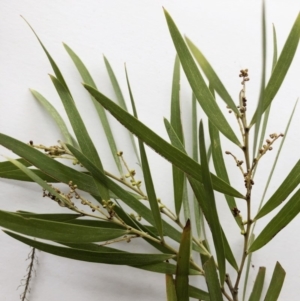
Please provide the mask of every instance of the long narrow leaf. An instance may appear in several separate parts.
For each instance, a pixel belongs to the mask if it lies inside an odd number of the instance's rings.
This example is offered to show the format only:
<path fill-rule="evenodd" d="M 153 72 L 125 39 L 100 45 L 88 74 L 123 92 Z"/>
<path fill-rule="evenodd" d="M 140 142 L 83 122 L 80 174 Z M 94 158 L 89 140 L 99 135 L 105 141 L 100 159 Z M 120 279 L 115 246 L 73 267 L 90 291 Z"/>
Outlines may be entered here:
<path fill-rule="evenodd" d="M 104 110 L 94 98 L 92 98 L 95 107 L 102 125 L 114 159 L 120 173 L 121 175 L 122 173 L 122 167 L 119 156 L 117 155 L 118 151 L 115 140 L 112 133 L 106 114 Z M 79 57 L 68 45 L 64 44 L 63 44 L 66 50 L 70 56 L 74 63 L 84 82 L 87 83 L 96 89 L 97 88 L 95 83 L 93 79 L 88 70 Z"/>
<path fill-rule="evenodd" d="M 55 241 L 79 243 L 107 241 L 127 234 L 127 230 L 108 228 L 91 227 L 45 220 L 41 220 L 34 218 L 26 218 L 10 212 L 0 211 L 0 226 L 18 233 L 43 239 Z"/>
<path fill-rule="evenodd" d="M 91 139 L 87 130 L 72 98 L 68 92 L 60 82 L 55 77 L 51 76 L 54 85 L 62 101 L 68 116 L 82 152 L 90 158 L 94 164 L 96 164 L 103 172 L 103 167 L 97 151 Z M 102 199 L 109 200 L 109 195 L 108 190 L 100 183 L 96 184 L 96 185 L 99 190 Z"/>
<path fill-rule="evenodd" d="M 250 126 L 254 124 L 260 116 L 257 114 L 263 114 L 264 112 L 271 103 L 278 91 L 281 86 L 289 68 L 296 52 L 299 41 L 300 33 L 300 14 L 299 12 L 288 37 L 284 46 L 274 69 L 266 87 L 264 93 L 264 97 L 263 99 L 261 112 L 256 111 L 251 121 Z"/>
<path fill-rule="evenodd" d="M 192 124 L 192 157 L 194 161 L 198 162 L 198 150 L 199 152 L 198 143 L 198 127 L 197 112 L 197 108 L 196 99 L 194 94 L 192 94 L 192 116 L 191 120 Z M 195 222 L 198 235 L 198 236 L 202 241 L 203 239 L 207 241 L 206 236 L 205 230 L 203 213 L 202 212 L 196 197 L 195 198 L 195 194 L 193 197 L 194 209 Z"/>
<path fill-rule="evenodd" d="M 55 62 L 48 51 L 47 50 L 38 36 L 32 27 L 27 21 L 26 19 L 22 17 L 24 20 L 28 25 L 36 37 L 44 51 L 50 63 L 55 74 L 57 78 L 62 84 L 67 91 L 71 94 L 68 87 L 60 70 Z"/>
<path fill-rule="evenodd" d="M 180 62 L 178 56 L 176 56 L 174 66 L 172 87 L 171 106 L 171 111 L 170 122 L 175 132 L 183 145 L 184 145 L 184 140 L 182 124 L 181 120 L 180 103 Z M 176 167 L 172 165 L 173 181 L 174 199 L 175 207 L 175 211 L 177 215 L 179 215 L 183 199 L 184 176 L 183 172 Z"/>
<path fill-rule="evenodd" d="M 271 281 L 266 294 L 264 301 L 276 301 L 278 300 L 285 277 L 286 273 L 284 269 L 282 267 L 278 261 L 275 266 Z"/>
<path fill-rule="evenodd" d="M 203 124 L 201 120 L 199 131 L 199 139 L 200 155 L 202 168 L 203 186 L 204 186 L 205 198 L 204 202 L 206 202 L 208 208 L 206 217 L 210 226 L 213 238 L 215 248 L 216 252 L 219 270 L 220 280 L 221 284 L 223 285 L 225 278 L 225 256 L 223 240 L 222 229 L 220 224 L 216 206 L 211 180 L 207 158 L 206 153 L 204 132 L 203 128 Z"/>
<path fill-rule="evenodd" d="M 256 278 L 254 284 L 251 294 L 249 298 L 249 301 L 257 301 L 261 299 L 261 298 L 264 282 L 266 268 L 264 267 L 259 267 L 259 270 Z"/>
<path fill-rule="evenodd" d="M 116 252 L 108 253 L 102 253 L 91 251 L 87 251 L 79 249 L 61 247 L 47 244 L 26 238 L 10 232 L 4 231 L 8 235 L 22 242 L 38 249 L 45 252 L 55 255 L 77 260 L 85 261 L 89 262 L 102 263 L 122 265 L 139 266 L 157 263 L 170 259 L 175 256 L 168 254 L 152 254 L 130 253 L 122 253 L 120 257 L 120 255 L 116 256 Z"/>
<path fill-rule="evenodd" d="M 148 198 L 155 223 L 156 228 L 161 238 L 163 239 L 163 235 L 162 220 L 159 207 L 158 200 L 156 196 L 156 194 L 153 182 L 149 165 L 145 149 L 142 141 L 139 141 L 140 151 L 141 161 L 144 179 Z"/>
<path fill-rule="evenodd" d="M 263 139 L 264 141 L 267 126 L 271 108 L 271 103 L 265 112 L 264 115 L 264 116 L 262 128 L 260 136 L 259 145 L 260 148 L 263 144 Z M 273 56 L 272 67 L 272 71 L 273 71 L 277 61 L 277 44 L 276 31 L 274 25 L 273 26 Z M 256 172 L 256 169 L 255 170 Z"/>
<path fill-rule="evenodd" d="M 133 96 L 132 89 L 131 91 L 131 86 L 129 80 L 129 78 L 126 66 L 125 64 L 125 69 L 126 79 L 128 90 L 131 102 L 133 112 L 135 117 L 137 118 L 137 111 L 135 106 L 135 102 Z M 136 157 L 138 161 L 138 164 L 140 164 L 140 160 L 139 153 L 138 153 L 136 144 L 133 137 L 132 133 L 130 131 L 130 135 L 132 143 Z"/>
<path fill-rule="evenodd" d="M 191 249 L 191 238 L 192 238 L 190 221 L 188 220 L 183 230 L 182 236 L 179 249 L 177 260 L 177 265 L 175 283 L 175 287 L 178 300 L 183 301 L 189 301 L 188 286 L 189 280 L 188 276 L 189 272 Z"/>
<path fill-rule="evenodd" d="M 215 126 L 210 122 L 209 123 L 209 131 L 211 143 L 212 155 L 214 165 L 217 176 L 229 184 L 231 184 L 230 183 L 226 167 L 224 160 L 224 156 L 219 135 L 219 132 Z M 236 217 L 234 214 L 234 208 L 238 208 L 237 207 L 235 200 L 232 196 L 226 195 L 225 196 L 226 200 L 231 213 L 241 230 L 245 230 L 241 219 L 238 215 Z"/>
<path fill-rule="evenodd" d="M 93 195 L 99 195 L 99 191 L 97 190 L 92 178 L 92 177 L 67 166 L 46 156 L 46 155 L 37 150 L 32 147 L 4 134 L 0 134 L 0 144 L 9 149 L 13 151 L 13 152 L 41 170 L 42 171 L 55 179 L 60 182 L 68 184 L 71 179 L 75 185 L 76 184 L 81 190 L 91 193 Z"/>
<path fill-rule="evenodd" d="M 211 84 L 213 88 L 220 96 L 228 106 L 231 109 L 238 115 L 241 113 L 238 110 L 236 105 L 218 76 L 208 61 L 200 50 L 188 37 L 185 37 L 185 41 L 186 41 L 193 55 L 200 67 L 203 71 L 208 80 Z"/>
<path fill-rule="evenodd" d="M 203 267 L 205 272 L 205 277 L 211 301 L 223 301 L 220 284 L 218 278 L 215 264 L 214 259 L 212 256 L 209 260 L 207 260 Z"/>
<path fill-rule="evenodd" d="M 165 279 L 166 277 L 166 287 L 167 301 L 177 301 L 176 291 L 175 288 L 173 276 L 169 274 L 166 274 Z"/>
<path fill-rule="evenodd" d="M 202 183 L 202 177 L 200 171 L 202 167 L 193 160 L 178 150 L 163 139 L 152 131 L 142 123 L 115 104 L 113 102 L 98 91 L 89 86 L 84 84 L 85 88 L 104 106 L 112 115 L 130 131 L 140 139 L 142 140 L 161 155 L 184 172 L 190 175 Z M 220 179 L 213 175 L 212 176 L 213 185 L 215 189 L 223 193 L 238 197 L 245 198 L 240 193 Z"/>
<path fill-rule="evenodd" d="M 260 93 L 258 103 L 256 108 L 257 114 L 257 115 L 254 132 L 253 145 L 253 156 L 256 156 L 257 152 L 257 148 L 261 146 L 258 143 L 260 127 L 261 123 L 262 115 L 263 103 L 265 86 L 266 76 L 266 57 L 267 47 L 266 42 L 267 38 L 266 29 L 266 18 L 265 5 L 265 1 L 263 0 L 262 3 L 262 65 L 261 80 Z"/>
<path fill-rule="evenodd" d="M 285 179 L 274 193 L 266 203 L 261 209 L 255 217 L 254 219 L 257 220 L 270 212 L 280 205 L 299 184 L 300 182 L 300 160 L 298 160 L 298 161 Z"/>
<path fill-rule="evenodd" d="M 269 242 L 273 237 L 293 220 L 300 211 L 300 188 L 291 198 L 287 203 L 271 221 L 267 225 L 261 232 L 250 247 L 248 252 L 253 252 L 259 249 Z"/>
<path fill-rule="evenodd" d="M 43 97 L 40 93 L 32 89 L 30 89 L 30 90 L 33 95 L 43 106 L 49 113 L 58 126 L 65 140 L 65 142 L 74 146 L 75 146 L 73 142 L 74 140 L 69 132 L 67 127 L 64 121 L 58 112 L 47 99 Z"/>
<path fill-rule="evenodd" d="M 211 122 L 231 141 L 239 146 L 241 145 L 238 139 L 221 111 L 219 107 L 215 102 L 207 86 L 192 57 L 184 40 L 174 22 L 168 12 L 164 10 L 165 15 L 168 25 L 171 36 L 178 55 L 184 71 L 192 89 L 198 101 Z"/>
<path fill-rule="evenodd" d="M 114 72 L 109 62 L 105 56 L 103 56 L 107 71 L 109 75 L 111 82 L 119 104 L 124 110 L 128 112 L 127 106 L 119 84 L 116 77 Z M 138 155 L 137 148 L 135 143 L 134 138 L 131 132 L 128 132 L 130 140 L 136 154 L 137 158 L 139 157 Z M 129 89 L 129 93 L 132 98 L 132 94 L 129 82 L 127 71 L 125 65 L 125 71 L 127 83 Z"/>

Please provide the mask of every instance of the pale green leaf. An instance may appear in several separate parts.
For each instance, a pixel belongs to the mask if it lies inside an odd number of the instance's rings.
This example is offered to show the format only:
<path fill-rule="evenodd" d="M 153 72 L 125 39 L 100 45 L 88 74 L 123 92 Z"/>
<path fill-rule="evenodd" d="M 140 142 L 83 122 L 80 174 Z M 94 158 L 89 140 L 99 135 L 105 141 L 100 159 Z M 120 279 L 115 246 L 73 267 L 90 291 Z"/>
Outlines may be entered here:
<path fill-rule="evenodd" d="M 74 139 L 69 132 L 69 131 L 64 121 L 58 112 L 47 99 L 43 97 L 40 93 L 32 89 L 30 89 L 30 90 L 33 95 L 43 106 L 49 113 L 58 126 L 65 140 L 64 142 L 65 142 L 74 146 Z"/>
<path fill-rule="evenodd" d="M 104 110 L 95 99 L 92 98 L 95 107 L 102 125 L 114 159 L 120 173 L 121 175 L 122 173 L 122 166 L 120 160 L 121 159 L 117 156 L 118 151 L 115 140 L 112 133 L 106 114 Z M 64 44 L 63 44 L 66 50 L 70 56 L 74 63 L 84 82 L 88 84 L 96 89 L 97 88 L 95 83 L 93 79 L 88 70 L 79 57 L 68 45 Z"/>

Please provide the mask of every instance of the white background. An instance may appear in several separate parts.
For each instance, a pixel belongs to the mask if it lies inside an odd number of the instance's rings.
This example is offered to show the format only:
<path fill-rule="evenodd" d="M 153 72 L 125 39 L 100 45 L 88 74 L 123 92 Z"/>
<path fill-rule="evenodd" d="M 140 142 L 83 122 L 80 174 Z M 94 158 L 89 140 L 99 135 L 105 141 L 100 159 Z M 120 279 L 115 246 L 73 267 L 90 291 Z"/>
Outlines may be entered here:
<path fill-rule="evenodd" d="M 0 1 L 0 131 L 25 142 L 32 141 L 52 146 L 60 137 L 59 130 L 43 109 L 31 96 L 29 88 L 36 89 L 52 102 L 65 118 L 63 108 L 47 74 L 53 72 L 44 53 L 33 34 L 20 15 L 24 16 L 36 31 L 61 69 L 74 96 L 76 102 L 94 139 L 106 169 L 116 172 L 101 128 L 87 94 L 80 84 L 81 80 L 61 42 L 65 42 L 79 55 L 91 72 L 100 90 L 111 98 L 115 99 L 102 58 L 103 53 L 108 58 L 120 82 L 127 101 L 128 97 L 123 67 L 126 62 L 139 114 L 141 120 L 158 133 L 167 138 L 163 123 L 163 117 L 169 117 L 169 106 L 173 64 L 175 52 L 162 11 L 162 5 L 169 11 L 183 34 L 187 34 L 203 52 L 211 63 L 236 102 L 241 83 L 238 75 L 240 68 L 249 68 L 250 80 L 247 89 L 249 112 L 253 112 L 258 98 L 261 69 L 261 2 L 240 0 L 188 1 L 144 1 L 132 0 L 94 1 L 44 1 L 23 0 L 19 1 Z M 128 268 L 80 262 L 57 257 L 40 252 L 38 256 L 39 264 L 36 269 L 36 276 L 32 283 L 31 301 L 42 300 L 165 300 L 164 276 Z M 299 259 L 300 245 L 300 219 L 296 218 L 289 226 L 280 233 L 263 249 L 253 254 L 251 284 L 260 265 L 267 266 L 266 282 L 269 282 L 276 260 L 280 261 L 288 274 L 279 300 L 299 300 L 300 263 Z M 30 249 L 0 232 L 1 247 L 0 252 L 0 299 L 7 301 L 16 301 L 23 288 L 16 290 L 29 262 L 25 260 Z M 60 208 L 41 197 L 41 190 L 38 186 L 0 179 L 0 208 L 7 210 L 23 210 L 39 212 L 59 212 Z M 283 132 L 296 99 L 300 95 L 299 82 L 299 67 L 300 59 L 299 50 L 282 88 L 276 96 L 268 132 Z M 300 0 L 281 1 L 267 1 L 268 43 L 272 45 L 272 22 L 276 26 L 280 51 L 298 13 Z M 300 115 L 298 107 L 267 197 L 275 190 L 299 158 L 299 137 Z M 172 196 L 170 165 L 149 151 L 157 193 L 165 203 L 171 204 Z M 220 198 L 219 203 L 223 222 L 238 259 L 242 239 L 224 204 L 224 200 Z M 253 206 L 255 210 L 260 199 L 269 169 L 275 157 L 275 152 L 267 154 L 259 170 L 254 192 Z M 118 148 L 123 151 L 130 166 L 136 167 L 126 136 L 119 125 L 111 119 L 118 141 Z M 182 87 L 183 115 L 187 121 L 185 125 L 186 140 L 189 141 L 190 125 L 188 121 L 191 104 L 191 92 L 185 80 Z M 226 162 L 233 176 L 232 184 L 242 190 L 243 182 L 233 161 L 226 157 Z M 135 252 L 154 251 L 136 241 L 131 244 Z M 257 234 L 271 217 L 266 217 L 257 225 Z M 225 140 L 227 149 L 240 155 L 234 147 Z M 270 70 L 272 51 L 271 46 L 268 51 L 268 70 Z M 13 156 L 10 152 L 0 146 L 0 154 Z M 243 204 L 239 204 L 243 215 Z"/>

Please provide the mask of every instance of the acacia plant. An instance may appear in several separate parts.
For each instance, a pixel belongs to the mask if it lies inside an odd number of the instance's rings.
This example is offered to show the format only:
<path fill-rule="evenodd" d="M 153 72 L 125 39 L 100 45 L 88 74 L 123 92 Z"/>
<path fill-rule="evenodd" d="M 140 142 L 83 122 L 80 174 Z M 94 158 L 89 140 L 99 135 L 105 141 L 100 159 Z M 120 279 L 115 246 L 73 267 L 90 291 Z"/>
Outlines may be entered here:
<path fill-rule="evenodd" d="M 55 146 L 45 146 L 32 141 L 25 143 L 0 133 L 0 143 L 20 157 L 0 163 L 0 176 L 21 181 L 33 181 L 42 187 L 43 196 L 65 208 L 66 214 L 48 213 L 40 214 L 21 211 L 15 212 L 0 211 L 0 224 L 8 235 L 35 248 L 52 254 L 77 260 L 106 264 L 125 265 L 152 272 L 165 274 L 167 301 L 183 301 L 191 299 L 218 301 L 224 300 L 235 301 L 245 299 L 251 254 L 264 246 L 296 216 L 300 209 L 300 191 L 297 187 L 300 181 L 300 161 L 298 160 L 280 186 L 274 191 L 269 199 L 261 203 L 257 213 L 252 210 L 252 193 L 256 168 L 267 153 L 273 148 L 280 152 L 289 124 L 285 133 L 265 133 L 272 102 L 283 81 L 296 52 L 300 34 L 300 13 L 297 18 L 278 58 L 275 28 L 273 34 L 274 52 L 271 76 L 265 83 L 263 79 L 261 93 L 253 116 L 248 116 L 246 86 L 249 77 L 247 69 L 240 70 L 241 86 L 239 99 L 232 99 L 217 74 L 201 52 L 189 39 L 182 36 L 168 12 L 164 11 L 167 23 L 177 54 L 174 64 L 170 120 L 164 120 L 170 142 L 166 141 L 146 126 L 139 120 L 127 72 L 126 77 L 132 113 L 130 114 L 116 78 L 106 57 L 105 62 L 118 102 L 114 102 L 99 92 L 88 70 L 80 59 L 70 47 L 64 46 L 78 70 L 95 106 L 105 132 L 119 174 L 115 175 L 104 169 L 98 153 L 91 139 L 64 78 L 57 65 L 38 37 L 37 37 L 51 64 L 55 75 L 51 79 L 63 104 L 75 135 L 72 136 L 56 109 L 37 91 L 31 90 L 32 94 L 50 113 L 60 128 L 63 138 Z M 145 149 L 146 144 L 172 164 L 174 200 L 174 210 L 167 207 L 156 193 Z M 180 119 L 180 71 L 182 67 L 193 93 L 192 102 L 192 155 L 187 154 L 183 131 L 186 121 Z M 241 239 L 240 255 L 241 261 L 237 261 L 220 222 L 215 199 L 215 190 L 223 195 L 233 220 L 239 228 L 237 234 Z M 284 270 L 277 261 L 266 295 L 262 297 L 265 267 L 259 269 L 249 300 L 274 301 L 278 299 L 285 275 Z M 116 147 L 118 138 L 113 136 L 105 111 L 113 115 L 129 132 L 129 138 L 135 150 L 136 159 L 140 164 L 142 170 L 135 170 L 126 164 L 126 156 Z M 113 242 L 129 242 L 134 239 L 143 240 L 158 250 L 156 254 L 128 252 L 115 248 Z M 245 187 L 241 192 L 231 186 L 225 164 L 226 158 L 234 160 Z M 258 220 L 271 212 L 284 201 L 286 203 L 258 235 L 254 237 L 253 228 Z M 208 286 L 196 287 L 189 284 L 190 277 L 204 277 Z M 220 134 L 237 146 L 235 151 L 222 149 Z M 207 118 L 198 123 L 197 108 L 199 104 Z M 226 103 L 226 116 L 216 97 Z M 73 168 L 63 162 L 70 161 L 84 168 Z M 66 185 L 68 192 L 58 189 L 57 183 Z M 236 127 L 229 125 L 228 118 L 236 119 Z M 225 264 L 232 266 L 234 272 L 229 274 Z M 243 272 L 246 276 L 244 290 L 241 281 Z M 245 212 L 240 212 L 240 203 L 246 204 Z M 207 239 L 206 231 L 211 231 L 211 240 Z M 277 159 L 269 174 L 270 181 Z M 136 146 L 133 134 L 138 138 Z M 82 191 L 88 193 L 88 197 L 82 195 Z M 262 24 L 265 38 L 265 24 Z M 48 240 L 48 244 L 39 240 Z M 266 58 L 264 51 L 264 67 Z"/>

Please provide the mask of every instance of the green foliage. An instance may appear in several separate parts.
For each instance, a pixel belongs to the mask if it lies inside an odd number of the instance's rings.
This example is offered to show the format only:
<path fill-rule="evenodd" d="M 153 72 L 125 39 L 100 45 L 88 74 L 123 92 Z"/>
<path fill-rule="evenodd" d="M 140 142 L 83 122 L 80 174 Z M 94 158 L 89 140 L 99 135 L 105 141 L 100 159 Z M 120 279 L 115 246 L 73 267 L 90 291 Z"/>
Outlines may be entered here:
<path fill-rule="evenodd" d="M 117 99 L 116 103 L 99 92 L 87 68 L 75 52 L 69 46 L 63 45 L 74 63 L 84 82 L 83 86 L 90 95 L 106 135 L 119 175 L 114 175 L 104 169 L 101 160 L 64 78 L 57 65 L 38 37 L 38 41 L 47 55 L 56 76 L 49 76 L 63 104 L 76 138 L 72 137 L 64 121 L 56 110 L 43 95 L 32 89 L 32 94 L 45 108 L 56 122 L 64 139 L 55 146 L 36 145 L 32 141 L 27 144 L 0 133 L 0 144 L 14 152 L 19 158 L 0 163 L 0 177 L 22 181 L 34 182 L 41 186 L 44 196 L 65 208 L 66 213 L 60 214 L 55 213 L 9 212 L 0 210 L 0 226 L 6 229 L 5 233 L 21 242 L 48 253 L 77 260 L 106 264 L 126 265 L 148 271 L 165 274 L 167 301 L 187 301 L 191 298 L 208 301 L 238 301 L 243 273 L 245 274 L 244 301 L 252 253 L 270 242 L 276 234 L 289 224 L 299 213 L 300 183 L 300 160 L 296 163 L 283 182 L 265 203 L 261 204 L 256 214 L 250 213 L 253 206 L 252 191 L 256 169 L 266 154 L 282 140 L 274 165 L 270 172 L 266 188 L 262 195 L 263 201 L 284 141 L 283 134 L 271 134 L 263 145 L 271 104 L 282 84 L 297 49 L 300 33 L 300 14 L 296 19 L 278 60 L 276 34 L 274 29 L 274 52 L 271 78 L 266 81 L 266 20 L 263 6 L 263 71 L 259 101 L 250 123 L 247 123 L 246 83 L 249 79 L 247 69 L 240 71 L 242 85 L 239 99 L 235 101 L 230 95 L 216 72 L 202 53 L 188 38 L 183 38 L 168 11 L 164 11 L 167 23 L 177 54 L 174 65 L 172 89 L 170 122 L 165 118 L 165 125 L 170 142 L 166 141 L 139 120 L 128 75 L 125 68 L 128 91 L 133 113 L 129 113 L 124 95 L 108 60 L 104 57 L 106 68 Z M 174 209 L 166 206 L 157 194 L 147 153 L 147 145 L 172 164 L 174 200 Z M 117 138 L 113 134 L 105 111 L 115 117 L 129 132 L 128 138 L 134 149 L 134 157 L 140 164 L 142 174 L 128 166 L 123 153 L 117 150 Z M 183 130 L 187 122 L 181 118 L 181 100 L 180 95 L 181 67 L 184 71 L 193 92 L 191 119 L 191 145 L 187 145 Z M 236 233 L 241 243 L 240 254 L 234 254 L 221 221 L 217 204 L 220 198 L 225 198 L 230 212 L 238 226 Z M 277 262 L 264 301 L 274 301 L 278 299 L 285 275 L 283 268 Z M 134 239 L 142 240 L 156 249 L 156 254 L 128 252 L 107 245 L 129 242 Z M 241 192 L 232 186 L 225 162 L 227 158 L 234 160 L 238 171 L 245 184 L 245 189 Z M 266 271 L 265 267 L 260 267 L 248 301 L 262 300 L 264 280 Z M 286 203 L 257 236 L 253 232 L 255 223 L 272 212 L 284 202 Z M 219 95 L 236 117 L 236 128 L 230 125 L 216 99 Z M 223 152 L 221 134 L 235 144 L 237 150 Z M 195 287 L 188 284 L 191 277 L 204 277 L 207 285 L 203 287 Z M 201 120 L 198 127 L 197 104 L 199 104 L 209 122 Z M 57 183 L 64 184 L 69 188 L 69 193 L 63 193 L 56 187 Z M 64 163 L 68 160 L 82 167 L 83 172 Z M 242 215 L 238 207 L 242 201 L 248 209 Z M 235 269 L 229 275 L 226 261 Z M 286 135 L 295 110 L 295 105 L 286 129 Z M 207 240 L 206 231 L 210 231 L 212 241 Z M 132 136 L 138 137 L 138 149 Z M 211 147 L 205 148 L 209 137 Z M 204 79 L 202 73 L 208 78 L 209 86 Z M 88 196 L 83 198 L 81 191 L 86 192 Z M 209 164 L 212 157 L 213 169 Z M 192 157 L 187 153 L 192 149 Z"/>

